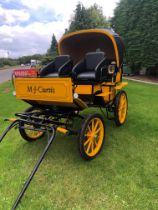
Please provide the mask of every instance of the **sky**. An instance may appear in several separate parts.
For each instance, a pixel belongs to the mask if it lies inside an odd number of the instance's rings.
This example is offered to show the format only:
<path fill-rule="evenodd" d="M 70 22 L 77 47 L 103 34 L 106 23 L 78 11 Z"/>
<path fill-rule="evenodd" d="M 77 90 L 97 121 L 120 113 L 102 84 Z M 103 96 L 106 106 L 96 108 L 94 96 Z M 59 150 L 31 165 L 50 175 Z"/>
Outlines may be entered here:
<path fill-rule="evenodd" d="M 9 52 L 9 57 L 17 57 L 26 55 L 30 55 L 38 53 L 42 54 L 46 52 L 49 47 L 51 42 L 52 34 L 54 33 L 58 41 L 59 40 L 67 27 L 68 27 L 70 19 L 72 16 L 78 2 L 78 0 L 15 0 L 0 0 L 0 58 L 4 53 Z M 89 7 L 95 3 L 102 7 L 104 15 L 107 17 L 111 17 L 113 15 L 113 11 L 119 1 L 120 0 L 79 0 L 85 7 Z"/>

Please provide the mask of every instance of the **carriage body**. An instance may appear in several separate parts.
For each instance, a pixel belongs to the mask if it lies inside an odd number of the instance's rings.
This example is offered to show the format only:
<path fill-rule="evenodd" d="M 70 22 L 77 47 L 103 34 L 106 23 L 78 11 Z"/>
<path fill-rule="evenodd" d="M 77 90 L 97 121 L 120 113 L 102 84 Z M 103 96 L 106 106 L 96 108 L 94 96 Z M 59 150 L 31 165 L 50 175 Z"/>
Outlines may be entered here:
<path fill-rule="evenodd" d="M 105 106 L 110 103 L 112 103 L 118 91 L 128 84 L 122 81 L 124 46 L 122 40 L 117 34 L 110 30 L 96 29 L 92 29 L 90 30 L 83 30 L 76 32 L 71 33 L 63 36 L 59 42 L 58 46 L 59 56 L 68 55 L 71 57 L 74 67 L 70 67 L 69 72 L 71 73 L 57 77 L 51 76 L 51 74 L 42 76 L 42 74 L 36 77 L 27 77 L 15 78 L 15 85 L 16 95 L 17 99 L 22 99 L 34 106 L 39 105 L 46 105 L 62 107 L 69 107 L 78 110 L 94 105 L 95 106 Z M 72 69 L 80 63 L 84 59 L 85 55 L 90 52 L 96 52 L 96 54 L 100 52 L 104 52 L 105 61 L 101 69 L 104 75 L 104 78 L 102 78 L 102 74 L 99 79 L 94 78 L 90 79 L 88 74 L 86 80 L 85 78 L 81 80 L 72 76 Z M 50 74 L 52 67 L 49 63 L 46 70 L 49 70 Z M 94 54 L 91 62 L 93 62 L 93 58 L 96 59 Z M 84 66 L 81 71 L 84 72 Z"/>
<path fill-rule="evenodd" d="M 5 119 L 11 123 L 0 138 L 0 143 L 12 128 L 18 128 L 20 134 L 23 139 L 29 142 L 33 142 L 42 138 L 47 137 L 47 143 L 45 147 L 13 206 L 12 209 L 16 209 L 22 198 L 32 179 L 50 147 L 55 137 L 56 132 L 69 135 L 77 135 L 79 152 L 82 158 L 86 160 L 93 160 L 101 151 L 105 141 L 105 118 L 99 113 L 90 113 L 84 116 L 81 111 L 91 107 L 99 107 L 103 115 L 106 109 L 107 119 L 113 119 L 118 127 L 123 125 L 126 119 L 128 106 L 126 91 L 120 90 L 128 84 L 122 81 L 124 46 L 120 37 L 114 31 L 99 29 L 91 29 L 71 33 L 63 36 L 60 41 L 58 47 L 59 55 L 50 63 L 38 72 L 37 69 L 15 70 L 12 76 L 16 98 L 22 100 L 31 105 L 29 108 L 22 113 L 15 113 L 16 118 Z M 80 128 L 74 129 L 73 126 L 76 117 L 81 119 Z M 108 116 L 112 114 L 113 118 Z"/>
<path fill-rule="evenodd" d="M 16 98 L 24 101 L 30 104 L 32 106 L 25 111 L 24 118 L 28 120 L 32 119 L 33 127 L 29 130 L 38 130 L 38 126 L 34 126 L 36 117 L 43 124 L 42 118 L 45 123 L 55 127 L 59 132 L 79 135 L 79 149 L 82 157 L 87 160 L 92 159 L 98 155 L 101 150 L 105 137 L 105 120 L 101 114 L 89 114 L 87 118 L 80 115 L 81 111 L 89 107 L 99 107 L 104 114 L 104 110 L 101 108 L 106 108 L 107 118 L 110 119 L 114 119 L 117 126 L 123 125 L 126 119 L 128 103 L 127 102 L 127 96 L 125 91 L 120 90 L 128 84 L 122 80 L 124 49 L 124 45 L 120 37 L 114 32 L 110 30 L 96 29 L 92 29 L 88 30 L 83 30 L 64 35 L 59 42 L 58 47 L 59 55 L 50 63 L 38 72 L 35 72 L 36 76 L 32 72 L 31 76 L 14 76 L 14 82 L 16 94 Z M 29 128 L 24 125 L 29 123 L 25 122 L 19 130 L 23 138 L 28 141 L 33 141 L 43 136 L 43 132 L 39 131 L 35 132 L 33 136 L 25 131 Z M 75 116 L 84 119 L 80 130 L 75 131 L 71 129 Z M 109 117 L 112 112 L 113 118 Z"/>

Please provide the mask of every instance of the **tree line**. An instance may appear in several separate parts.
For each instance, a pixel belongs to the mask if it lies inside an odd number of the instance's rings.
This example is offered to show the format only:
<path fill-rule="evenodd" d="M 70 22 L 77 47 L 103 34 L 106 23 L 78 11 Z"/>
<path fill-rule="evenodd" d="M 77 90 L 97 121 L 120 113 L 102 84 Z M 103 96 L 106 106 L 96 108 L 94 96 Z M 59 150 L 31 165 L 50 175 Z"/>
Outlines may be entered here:
<path fill-rule="evenodd" d="M 158 0 L 120 0 L 120 2 L 116 8 L 114 14 L 112 21 L 112 25 L 117 33 L 118 33 L 122 36 L 125 43 L 127 61 L 129 65 L 135 73 L 139 73 L 137 71 L 142 68 L 146 68 L 148 74 L 158 75 L 158 22 L 157 24 L 158 18 Z"/>
<path fill-rule="evenodd" d="M 133 73 L 138 74 L 141 69 L 145 69 L 147 74 L 155 75 L 158 76 L 158 30 L 158 26 L 157 22 L 158 18 L 158 0 L 120 0 L 114 12 L 113 18 L 107 20 L 103 13 L 102 8 L 96 4 L 88 8 L 86 8 L 80 3 L 77 5 L 73 15 L 70 21 L 69 27 L 64 31 L 67 33 L 83 29 L 102 28 L 110 28 L 117 32 L 122 38 L 125 44 L 126 55 L 124 60 L 125 64 L 129 66 Z"/>
<path fill-rule="evenodd" d="M 42 61 L 42 60 L 44 56 L 45 55 L 38 54 L 34 54 L 36 55 L 23 56 L 19 58 L 14 59 L 10 58 L 0 58 L 0 68 L 3 68 L 5 66 L 16 66 L 22 64 L 30 64 L 31 59 L 39 60 Z"/>
<path fill-rule="evenodd" d="M 32 59 L 35 60 L 41 61 L 41 64 L 44 65 L 53 60 L 58 53 L 57 50 L 57 41 L 55 35 L 53 34 L 51 43 L 50 47 L 47 51 L 46 54 L 37 54 L 25 56 L 20 57 L 16 59 L 8 58 L 0 58 L 0 68 L 3 68 L 5 66 L 14 66 L 24 64 L 24 65 L 29 64 Z"/>
<path fill-rule="evenodd" d="M 114 15 L 112 19 L 107 19 L 103 14 L 102 8 L 96 4 L 93 5 L 86 9 L 80 1 L 77 5 L 73 15 L 70 20 L 69 25 L 67 29 L 65 29 L 65 34 L 71 32 L 84 29 L 103 28 L 111 28 L 115 30 L 123 39 L 125 44 L 126 53 L 126 57 L 125 61 L 127 65 L 131 68 L 134 73 L 139 73 L 140 69 L 145 68 L 149 74 L 158 75 L 158 41 L 157 36 L 158 30 L 158 26 L 157 22 L 158 18 L 158 0 L 120 0 L 114 12 Z M 50 47 L 44 55 L 24 56 L 16 60 L 12 59 L 4 60 L 12 64 L 16 62 L 21 63 L 28 63 L 32 59 L 37 59 L 42 61 L 42 64 L 46 64 L 54 58 L 58 54 L 57 49 L 57 41 L 55 35 L 53 34 L 51 43 Z M 0 58 L 0 67 L 2 62 Z"/>

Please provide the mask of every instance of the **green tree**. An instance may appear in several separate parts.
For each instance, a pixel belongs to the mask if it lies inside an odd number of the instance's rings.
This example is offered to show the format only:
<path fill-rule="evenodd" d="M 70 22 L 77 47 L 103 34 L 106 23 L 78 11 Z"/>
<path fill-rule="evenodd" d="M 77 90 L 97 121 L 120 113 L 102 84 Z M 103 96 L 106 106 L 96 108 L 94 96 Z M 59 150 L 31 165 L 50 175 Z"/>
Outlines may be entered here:
<path fill-rule="evenodd" d="M 94 4 L 94 5 L 87 9 L 87 21 L 86 19 L 87 24 L 87 28 L 109 28 L 110 26 L 109 22 L 107 21 L 105 16 L 103 14 L 102 7 L 101 7 L 96 4 Z"/>
<path fill-rule="evenodd" d="M 109 27 L 109 23 L 106 19 L 106 18 L 103 14 L 102 8 L 95 4 L 92 6 L 86 9 L 83 5 L 84 4 L 78 3 L 75 10 L 74 14 L 71 19 L 70 21 L 70 25 L 69 25 L 68 29 L 65 30 L 65 34 L 66 33 L 79 30 L 86 29 L 101 28 L 105 28 Z"/>
<path fill-rule="evenodd" d="M 87 16 L 85 7 L 80 3 L 78 3 L 76 7 L 75 12 L 71 20 L 70 21 L 69 29 L 67 29 L 67 32 L 70 32 L 78 30 L 84 29 L 86 24 L 86 16 Z"/>
<path fill-rule="evenodd" d="M 0 68 L 6 66 L 13 66 L 18 65 L 18 60 L 17 59 L 7 58 L 0 58 Z"/>
<path fill-rule="evenodd" d="M 146 67 L 149 72 L 155 68 L 155 75 L 158 68 L 158 57 L 157 59 L 158 51 L 158 41 L 157 36 L 158 30 L 158 26 L 157 22 L 158 18 L 158 0 L 121 0 L 114 12 L 114 16 L 112 20 L 112 23 L 116 31 L 124 38 L 126 49 L 127 59 L 131 67 L 135 72 L 142 67 Z"/>
<path fill-rule="evenodd" d="M 57 41 L 55 35 L 53 34 L 51 43 L 50 47 L 47 51 L 47 55 L 49 55 L 55 57 L 57 54 Z"/>
<path fill-rule="evenodd" d="M 41 60 L 43 65 L 45 65 L 52 61 L 58 54 L 58 49 L 57 48 L 58 46 L 56 45 L 58 45 L 55 35 L 53 34 L 50 47 L 47 51 L 48 52 L 44 55 L 43 55 Z"/>

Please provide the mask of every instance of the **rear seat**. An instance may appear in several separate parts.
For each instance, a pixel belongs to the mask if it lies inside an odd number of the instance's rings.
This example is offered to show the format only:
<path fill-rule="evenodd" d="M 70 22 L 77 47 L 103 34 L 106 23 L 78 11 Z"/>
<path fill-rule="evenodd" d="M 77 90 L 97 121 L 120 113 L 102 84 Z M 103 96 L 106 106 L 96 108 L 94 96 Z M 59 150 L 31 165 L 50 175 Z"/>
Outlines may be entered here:
<path fill-rule="evenodd" d="M 73 67 L 73 62 L 70 57 L 69 55 L 62 55 L 58 56 L 51 62 L 40 71 L 40 77 L 69 77 L 71 76 L 71 72 Z"/>

